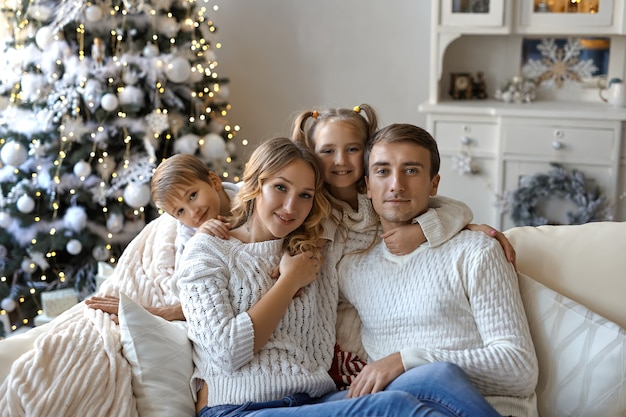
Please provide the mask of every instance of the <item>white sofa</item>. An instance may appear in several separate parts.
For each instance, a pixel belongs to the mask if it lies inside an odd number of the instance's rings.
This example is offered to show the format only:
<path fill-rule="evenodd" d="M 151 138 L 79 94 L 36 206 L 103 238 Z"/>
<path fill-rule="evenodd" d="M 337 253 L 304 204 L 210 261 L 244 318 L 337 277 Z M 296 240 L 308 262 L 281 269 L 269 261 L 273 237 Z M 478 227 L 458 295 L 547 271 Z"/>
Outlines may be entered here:
<path fill-rule="evenodd" d="M 626 417 L 626 303 L 623 299 L 626 294 L 626 222 L 603 222 L 574 226 L 517 227 L 505 232 L 516 248 L 521 290 L 539 360 L 540 373 L 537 394 L 540 417 L 582 416 Z M 126 359 L 130 362 L 133 372 L 132 386 L 139 416 L 145 415 L 152 398 L 168 398 L 168 415 L 188 415 L 189 409 L 183 413 L 173 413 L 172 388 L 175 378 L 158 371 L 162 363 L 181 359 L 181 355 L 170 351 L 168 356 L 155 356 L 156 345 L 162 348 L 165 344 L 152 337 L 155 333 L 172 340 L 180 336 L 181 331 L 144 314 L 145 310 L 136 308 L 132 301 L 123 308 L 128 314 L 120 319 L 123 328 L 121 337 Z M 54 321 L 23 334 L 0 341 L 0 382 L 9 375 L 11 364 L 23 353 L 32 349 L 35 339 L 43 337 L 54 326 Z M 148 241 L 158 233 L 160 239 L 172 236 L 172 221 L 162 216 L 159 220 L 152 222 L 138 238 Z M 131 248 L 145 268 L 153 268 L 152 247 L 134 244 Z M 354 328 L 348 328 L 338 325 L 338 339 L 350 344 L 349 338 L 355 334 Z M 141 355 L 150 351 L 151 373 L 147 371 Z M 140 332 L 156 325 L 161 326 L 157 332 Z M 184 373 L 179 379 L 182 392 L 186 389 Z M 161 386 L 151 385 L 150 378 L 163 380 Z M 129 294 L 141 302 L 140 294 Z M 91 377 L 92 384 L 98 384 L 97 378 Z M 171 363 L 169 373 L 178 365 Z"/>

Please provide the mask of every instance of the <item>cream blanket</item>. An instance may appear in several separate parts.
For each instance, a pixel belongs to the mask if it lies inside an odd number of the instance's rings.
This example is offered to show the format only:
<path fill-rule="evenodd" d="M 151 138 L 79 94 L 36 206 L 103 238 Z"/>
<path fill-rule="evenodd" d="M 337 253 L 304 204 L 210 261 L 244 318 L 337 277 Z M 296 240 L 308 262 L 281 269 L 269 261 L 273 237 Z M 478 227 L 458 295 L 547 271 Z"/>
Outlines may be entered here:
<path fill-rule="evenodd" d="M 15 361 L 10 373 L 0 388 L 1 393 L 0 408 L 2 415 L 49 417 L 88 415 L 93 416 L 115 416 L 134 417 L 138 416 L 131 385 L 131 367 L 122 354 L 119 328 L 107 313 L 87 308 L 82 302 L 46 324 L 48 329 L 37 337 L 33 348 Z M 168 215 L 163 215 L 148 224 L 129 244 L 120 258 L 113 275 L 102 284 L 99 295 L 117 295 L 122 291 L 142 305 L 159 306 L 171 305 L 177 302 L 169 287 L 174 269 L 176 221 Z"/>

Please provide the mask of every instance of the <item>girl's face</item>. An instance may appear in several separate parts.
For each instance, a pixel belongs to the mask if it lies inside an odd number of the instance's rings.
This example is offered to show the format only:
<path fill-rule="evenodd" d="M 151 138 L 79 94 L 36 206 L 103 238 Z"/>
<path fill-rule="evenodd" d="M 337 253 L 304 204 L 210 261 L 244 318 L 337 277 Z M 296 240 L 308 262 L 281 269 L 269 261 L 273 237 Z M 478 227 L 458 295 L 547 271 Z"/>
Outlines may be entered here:
<path fill-rule="evenodd" d="M 355 186 L 362 177 L 364 172 L 363 165 L 365 139 L 359 131 L 344 122 L 338 121 L 330 121 L 318 127 L 314 138 L 315 148 L 315 152 L 321 163 L 325 177 L 326 184 L 333 188 L 346 188 Z"/>
<path fill-rule="evenodd" d="M 313 206 L 315 190 L 315 174 L 312 167 L 305 160 L 297 159 L 287 165 L 273 176 L 266 179 L 262 185 L 260 194 L 256 198 L 254 205 L 253 220 L 251 224 L 251 232 L 254 237 L 254 241 L 263 241 L 283 238 L 303 224 L 310 213 Z"/>
<path fill-rule="evenodd" d="M 212 172 L 209 177 L 208 182 L 196 179 L 190 185 L 182 186 L 175 190 L 171 206 L 164 207 L 164 210 L 185 225 L 192 228 L 196 228 L 203 224 L 207 220 L 215 218 L 220 214 L 221 202 L 218 187 L 221 189 L 221 180 Z"/>

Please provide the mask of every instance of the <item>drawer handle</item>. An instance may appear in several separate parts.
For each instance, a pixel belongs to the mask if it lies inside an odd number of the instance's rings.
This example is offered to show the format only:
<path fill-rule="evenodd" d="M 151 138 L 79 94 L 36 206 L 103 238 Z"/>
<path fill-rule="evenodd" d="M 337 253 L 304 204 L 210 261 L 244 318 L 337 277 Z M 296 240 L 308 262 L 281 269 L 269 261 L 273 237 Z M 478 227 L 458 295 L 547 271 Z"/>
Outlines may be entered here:
<path fill-rule="evenodd" d="M 563 138 L 564 136 L 564 132 L 561 130 L 555 130 L 554 132 L 554 136 L 557 138 Z"/>
<path fill-rule="evenodd" d="M 564 146 L 564 144 L 560 141 L 556 141 L 556 140 L 552 142 L 552 148 L 555 150 L 559 150 L 563 148 Z"/>
<path fill-rule="evenodd" d="M 472 141 L 472 139 L 466 136 L 462 136 L 460 139 L 461 144 L 465 145 L 469 145 Z"/>

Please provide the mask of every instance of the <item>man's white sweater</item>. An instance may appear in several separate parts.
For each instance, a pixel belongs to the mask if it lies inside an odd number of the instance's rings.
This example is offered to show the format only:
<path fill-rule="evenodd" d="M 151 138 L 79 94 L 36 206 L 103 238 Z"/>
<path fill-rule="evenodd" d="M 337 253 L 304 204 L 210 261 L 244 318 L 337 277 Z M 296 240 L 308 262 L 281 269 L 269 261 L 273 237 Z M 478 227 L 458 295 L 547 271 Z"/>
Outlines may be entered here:
<path fill-rule="evenodd" d="M 498 241 L 480 232 L 462 231 L 446 243 L 434 248 L 423 245 L 411 253 L 403 256 L 396 256 L 390 253 L 382 241 L 367 253 L 346 255 L 339 265 L 340 291 L 347 300 L 355 306 L 361 318 L 363 345 L 371 360 L 377 360 L 399 351 L 406 369 L 428 363 L 445 361 L 455 363 L 465 370 L 484 395 L 514 397 L 507 410 L 513 415 L 532 415 L 533 397 L 538 375 L 538 365 L 518 286 L 517 277 L 513 267 L 506 259 Z M 359 235 L 351 234 L 347 244 L 359 244 Z"/>

